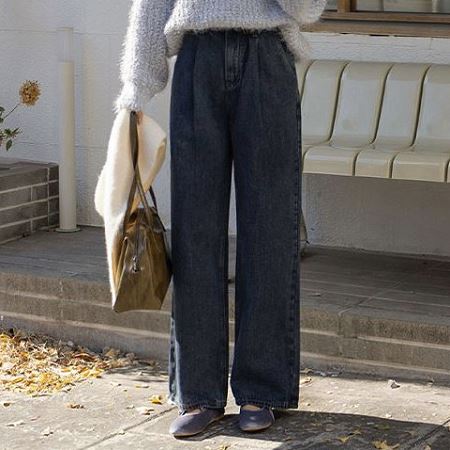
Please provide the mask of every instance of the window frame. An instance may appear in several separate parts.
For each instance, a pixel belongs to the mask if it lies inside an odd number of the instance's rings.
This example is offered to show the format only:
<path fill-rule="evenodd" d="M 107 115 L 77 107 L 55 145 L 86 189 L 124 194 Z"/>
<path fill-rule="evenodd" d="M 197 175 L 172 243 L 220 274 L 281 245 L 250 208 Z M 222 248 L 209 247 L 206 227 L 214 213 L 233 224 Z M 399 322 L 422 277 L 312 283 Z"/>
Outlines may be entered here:
<path fill-rule="evenodd" d="M 450 14 L 428 13 L 359 11 L 355 11 L 356 7 L 356 0 L 337 0 L 337 11 L 324 11 L 319 22 L 306 27 L 306 31 L 317 31 L 345 33 L 351 33 L 379 35 L 391 35 L 425 37 L 441 37 L 450 38 Z"/>

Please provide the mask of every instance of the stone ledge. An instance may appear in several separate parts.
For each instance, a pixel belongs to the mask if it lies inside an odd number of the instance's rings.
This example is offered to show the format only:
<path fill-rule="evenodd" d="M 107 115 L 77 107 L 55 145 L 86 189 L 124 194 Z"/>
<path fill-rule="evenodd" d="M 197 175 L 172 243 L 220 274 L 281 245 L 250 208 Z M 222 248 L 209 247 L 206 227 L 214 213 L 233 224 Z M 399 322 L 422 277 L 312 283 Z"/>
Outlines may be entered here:
<path fill-rule="evenodd" d="M 301 337 L 302 355 L 315 355 L 323 360 L 340 361 L 345 366 L 360 368 L 363 373 L 369 367 L 384 367 L 394 378 L 398 370 L 404 371 L 410 366 L 414 377 L 420 372 L 450 373 L 450 277 L 450 262 L 336 250 L 310 247 L 301 262 Z M 46 327 L 61 338 L 72 334 L 72 339 L 82 339 L 82 343 L 101 346 L 106 341 L 116 342 L 129 351 L 160 358 L 167 349 L 171 299 L 170 290 L 161 311 L 134 312 L 118 314 L 111 310 L 104 247 L 104 232 L 103 228 L 83 227 L 81 232 L 67 235 L 53 232 L 39 232 L 25 239 L 0 246 L 0 308 L 5 326 L 23 326 L 32 331 L 40 331 Z M 230 277 L 232 278 L 235 239 L 230 237 Z M 234 284 L 229 285 L 230 301 L 230 319 L 234 316 Z M 234 323 L 230 320 L 230 346 L 234 337 Z"/>

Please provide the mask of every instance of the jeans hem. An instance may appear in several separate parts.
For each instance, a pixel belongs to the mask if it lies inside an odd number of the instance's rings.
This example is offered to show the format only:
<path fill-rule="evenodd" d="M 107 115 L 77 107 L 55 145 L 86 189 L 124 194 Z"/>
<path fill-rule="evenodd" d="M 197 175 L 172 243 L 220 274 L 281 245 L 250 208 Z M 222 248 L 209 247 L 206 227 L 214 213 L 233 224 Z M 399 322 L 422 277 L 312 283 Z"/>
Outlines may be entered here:
<path fill-rule="evenodd" d="M 272 400 L 265 400 L 246 398 L 236 398 L 235 401 L 238 406 L 250 403 L 259 406 L 266 406 L 274 408 L 285 409 L 292 409 L 290 408 L 297 409 L 298 407 L 298 401 L 290 400 L 292 401 Z"/>
<path fill-rule="evenodd" d="M 191 408 L 197 408 L 201 407 L 212 408 L 216 409 L 225 408 L 227 402 L 223 400 L 198 400 L 187 402 L 180 402 L 170 397 L 169 396 L 168 401 L 169 404 L 177 406 L 180 411 Z"/>

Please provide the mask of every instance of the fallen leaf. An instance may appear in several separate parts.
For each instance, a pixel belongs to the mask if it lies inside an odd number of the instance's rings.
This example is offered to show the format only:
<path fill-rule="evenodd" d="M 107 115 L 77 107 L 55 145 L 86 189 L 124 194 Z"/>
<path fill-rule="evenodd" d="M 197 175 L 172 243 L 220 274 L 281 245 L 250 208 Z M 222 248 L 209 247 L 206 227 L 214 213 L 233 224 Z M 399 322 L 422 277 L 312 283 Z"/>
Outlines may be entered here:
<path fill-rule="evenodd" d="M 156 394 L 155 394 L 150 397 L 150 402 L 154 404 L 162 404 L 162 395 Z"/>
<path fill-rule="evenodd" d="M 341 442 L 345 444 L 349 439 L 356 435 L 360 435 L 362 434 L 359 430 L 355 430 L 347 435 L 348 436 L 338 437 L 338 438 Z"/>
<path fill-rule="evenodd" d="M 14 367 L 14 363 L 10 362 L 4 362 L 6 363 L 2 363 L 1 368 L 1 369 L 6 371 L 12 369 Z"/>
<path fill-rule="evenodd" d="M 142 364 L 149 365 L 149 366 L 153 366 L 158 364 L 158 362 L 154 360 L 142 359 L 141 359 L 138 361 Z"/>
<path fill-rule="evenodd" d="M 406 434 L 407 433 L 412 437 L 413 437 L 418 435 L 416 431 L 408 430 L 406 430 Z"/>
<path fill-rule="evenodd" d="M 392 446 L 387 443 L 387 441 L 383 440 L 385 441 L 373 441 L 372 444 L 376 449 L 381 450 L 393 450 L 397 449 L 400 445 L 401 444 L 397 444 Z"/>
<path fill-rule="evenodd" d="M 95 361 L 96 357 L 96 356 L 93 355 L 88 353 L 76 353 L 72 356 L 75 358 L 82 359 L 86 361 Z"/>
<path fill-rule="evenodd" d="M 24 424 L 26 423 L 22 420 L 20 420 L 18 421 L 9 423 L 5 426 L 10 427 L 14 427 L 19 426 Z"/>
<path fill-rule="evenodd" d="M 84 405 L 83 405 L 76 403 L 67 403 L 66 406 L 67 407 L 71 409 L 84 409 Z"/>
<path fill-rule="evenodd" d="M 312 378 L 310 377 L 304 377 L 306 378 L 301 378 L 300 383 L 300 385 L 308 384 L 312 382 Z"/>
<path fill-rule="evenodd" d="M 4 401 L 0 402 L 0 404 L 4 407 L 8 407 L 14 404 L 16 402 L 10 401 Z"/>
<path fill-rule="evenodd" d="M 108 349 L 104 355 L 107 357 L 112 358 L 117 358 L 120 353 L 120 351 L 116 349 L 111 348 L 109 349 Z"/>
<path fill-rule="evenodd" d="M 139 414 L 144 415 L 150 415 L 151 412 L 154 411 L 154 408 L 142 406 L 143 407 L 137 407 L 136 410 Z"/>

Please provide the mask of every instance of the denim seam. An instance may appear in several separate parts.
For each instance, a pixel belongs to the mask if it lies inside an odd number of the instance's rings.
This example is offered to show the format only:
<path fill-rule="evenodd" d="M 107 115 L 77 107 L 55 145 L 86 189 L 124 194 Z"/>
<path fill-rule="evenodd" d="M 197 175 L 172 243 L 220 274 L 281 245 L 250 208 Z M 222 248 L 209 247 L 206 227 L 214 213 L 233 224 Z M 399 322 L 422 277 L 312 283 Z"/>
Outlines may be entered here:
<path fill-rule="evenodd" d="M 177 370 L 176 366 L 175 355 L 175 329 L 174 316 L 175 300 L 176 299 L 172 298 L 172 308 L 171 326 L 170 335 L 169 356 L 169 360 L 172 364 L 172 369 L 169 374 L 169 390 L 171 396 L 175 396 L 176 392 L 176 375 L 175 371 Z"/>
<path fill-rule="evenodd" d="M 225 341 L 225 355 L 223 355 L 223 367 L 221 368 L 222 384 L 225 395 L 227 394 L 228 390 L 228 353 L 229 349 L 228 328 L 229 327 L 228 320 L 228 260 L 227 256 L 228 240 L 227 230 L 228 226 L 228 220 L 224 220 L 224 227 L 222 235 L 221 257 L 223 265 L 223 271 L 222 275 L 223 279 L 223 322 L 224 326 L 222 334 L 223 338 Z M 227 190 L 224 188 L 224 198 L 223 203 L 227 204 Z"/>
<path fill-rule="evenodd" d="M 224 38 L 224 66 L 223 70 L 224 80 L 224 86 L 226 92 L 228 89 L 228 72 L 227 74 L 228 66 L 228 34 L 226 30 L 225 30 L 223 34 Z"/>
<path fill-rule="evenodd" d="M 226 90 L 234 90 L 240 83 L 242 77 L 240 64 L 242 41 L 241 43 L 242 35 L 240 34 L 234 36 L 230 39 L 227 38 L 230 36 L 229 30 L 225 30 L 225 82 Z M 232 51 L 231 53 L 230 48 Z"/>
<path fill-rule="evenodd" d="M 297 179 L 296 194 L 297 198 L 296 211 L 296 243 L 295 266 L 295 275 L 296 303 L 294 322 L 299 324 L 300 317 L 296 313 L 300 314 L 300 246 L 301 207 L 301 183 L 302 179 L 301 168 L 301 107 L 299 91 L 297 86 L 297 114 L 298 134 L 296 167 Z M 300 351 L 300 331 L 299 326 L 294 328 L 296 335 L 294 336 L 295 342 L 295 347 L 299 353 Z M 292 397 L 297 398 L 299 393 L 298 388 L 299 388 L 297 383 L 293 383 L 294 385 L 295 392 Z M 298 379 L 300 367 L 294 367 L 297 371 L 294 375 L 294 381 Z M 295 356 L 299 362 L 299 354 Z"/>
<path fill-rule="evenodd" d="M 297 144 L 296 175 L 297 182 L 296 189 L 297 202 L 296 205 L 296 243 L 295 266 L 295 288 L 296 302 L 294 312 L 294 324 L 298 322 L 298 327 L 295 327 L 294 344 L 295 349 L 300 353 L 300 331 L 299 327 L 300 301 L 300 238 L 301 216 L 301 184 L 302 180 L 301 167 L 301 105 L 299 91 L 297 86 L 297 118 L 298 132 L 297 136 L 298 140 Z M 299 392 L 297 383 L 293 383 L 295 391 L 292 396 L 297 399 Z M 294 381 L 298 380 L 300 367 L 294 367 L 297 372 L 294 371 Z M 299 362 L 299 354 L 294 356 Z"/>
<path fill-rule="evenodd" d="M 241 69 L 241 63 L 242 43 L 241 38 L 242 40 L 242 35 L 239 35 L 237 40 L 236 43 L 236 48 L 234 61 L 235 77 L 235 86 L 237 86 L 240 84 L 242 76 Z M 247 40 L 248 42 L 248 38 L 247 36 Z"/>
<path fill-rule="evenodd" d="M 299 162 L 299 153 L 298 149 L 300 144 L 299 139 L 299 105 L 298 96 L 296 96 L 297 141 L 295 156 L 294 173 L 295 184 L 294 207 L 294 223 L 295 243 L 294 248 L 292 274 L 291 285 L 291 295 L 289 321 L 289 332 L 290 370 L 289 394 L 289 398 L 295 398 L 298 394 L 298 387 L 295 382 L 297 376 L 294 362 L 296 357 L 296 345 L 297 338 L 295 334 L 297 331 L 295 325 L 296 319 L 294 316 L 296 310 L 295 306 L 295 302 L 299 300 L 298 297 L 299 293 L 297 291 L 298 264 L 299 242 L 299 195 L 300 175 L 298 166 Z"/>
<path fill-rule="evenodd" d="M 297 244 L 297 236 L 294 237 L 294 246 L 293 265 L 291 273 L 291 293 L 289 305 L 288 329 L 288 333 L 289 365 L 290 373 L 288 385 L 289 396 L 293 395 L 292 394 L 294 377 L 294 364 L 293 364 L 295 355 L 294 354 L 295 350 L 294 339 L 293 333 L 295 332 L 294 327 L 293 308 L 295 300 L 295 259 L 296 261 L 295 255 Z M 296 221 L 295 215 L 296 211 L 297 199 L 297 193 L 294 196 L 294 221 Z M 296 236 L 296 226 L 294 226 L 294 232 Z M 297 181 L 294 182 L 295 186 L 297 186 Z M 296 181 L 296 176 L 294 172 L 294 177 Z"/>
<path fill-rule="evenodd" d="M 291 51 L 282 37 L 281 36 L 278 40 L 281 45 L 282 50 L 283 58 L 287 63 L 294 73 L 297 80 L 297 74 L 296 70 L 295 57 Z"/>

